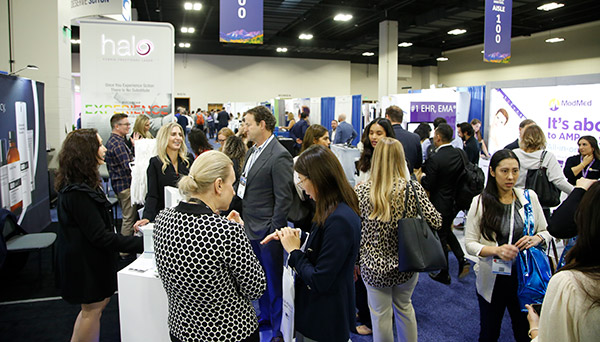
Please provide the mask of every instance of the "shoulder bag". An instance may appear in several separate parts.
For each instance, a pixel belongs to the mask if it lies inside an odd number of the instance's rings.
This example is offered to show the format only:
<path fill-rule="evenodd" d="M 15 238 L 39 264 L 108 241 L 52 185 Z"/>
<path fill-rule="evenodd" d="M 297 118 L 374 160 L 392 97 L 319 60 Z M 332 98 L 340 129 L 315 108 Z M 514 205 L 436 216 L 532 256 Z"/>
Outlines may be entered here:
<path fill-rule="evenodd" d="M 560 204 L 560 191 L 554 184 L 549 181 L 547 174 L 547 168 L 541 166 L 547 151 L 545 150 L 542 152 L 538 169 L 528 170 L 526 180 L 525 188 L 534 190 L 538 197 L 540 203 L 544 208 L 554 207 Z"/>
<path fill-rule="evenodd" d="M 429 227 L 423 216 L 417 193 L 412 186 L 412 181 L 408 181 L 406 185 L 404 211 L 403 218 L 398 221 L 398 267 L 400 272 L 429 272 L 446 268 L 447 264 L 446 258 L 439 238 L 436 232 Z M 408 198 L 413 192 L 416 203 L 418 212 L 418 216 L 409 218 L 406 217 Z"/>
<path fill-rule="evenodd" d="M 546 292 L 547 286 L 552 274 L 550 265 L 546 254 L 540 247 L 536 246 L 524 250 L 518 253 L 516 260 L 517 264 L 518 289 L 517 293 L 521 308 L 521 311 L 526 312 L 525 304 L 542 304 Z M 535 226 L 532 208 L 528 189 L 524 193 L 527 202 L 524 206 L 524 212 L 525 212 L 523 233 L 527 236 L 531 236 L 535 235 Z"/>

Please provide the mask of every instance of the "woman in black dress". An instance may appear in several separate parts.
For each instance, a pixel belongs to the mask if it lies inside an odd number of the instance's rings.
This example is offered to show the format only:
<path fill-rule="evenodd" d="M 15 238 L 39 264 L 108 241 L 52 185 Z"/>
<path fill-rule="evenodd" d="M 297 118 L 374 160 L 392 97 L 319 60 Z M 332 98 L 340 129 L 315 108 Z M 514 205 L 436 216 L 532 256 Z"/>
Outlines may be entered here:
<path fill-rule="evenodd" d="M 147 171 L 147 192 L 144 205 L 143 218 L 135 223 L 134 227 L 136 231 L 142 226 L 153 221 L 160 210 L 164 209 L 165 205 L 164 190 L 165 186 L 177 187 L 177 183 L 182 175 L 188 175 L 191 162 L 195 158 L 188 154 L 182 127 L 175 122 L 163 125 L 157 134 L 157 155 L 150 159 Z"/>
<path fill-rule="evenodd" d="M 102 140 L 95 129 L 79 129 L 68 134 L 59 153 L 59 167 L 56 177 L 56 188 L 58 192 L 57 212 L 59 223 L 57 246 L 57 263 L 58 281 L 63 299 L 72 304 L 81 304 L 81 310 L 75 322 L 71 341 L 98 341 L 101 315 L 117 287 L 117 270 L 118 252 L 135 253 L 143 252 L 143 238 L 133 236 L 125 237 L 119 234 L 115 234 L 109 211 L 111 206 L 100 185 L 98 166 L 104 163 L 105 148 L 102 144 Z"/>
<path fill-rule="evenodd" d="M 566 160 L 563 172 L 570 184 L 575 185 L 578 178 L 585 178 L 598 180 L 600 177 L 600 150 L 596 138 L 592 136 L 582 136 L 578 141 L 578 146 L 579 154 L 570 157 Z"/>

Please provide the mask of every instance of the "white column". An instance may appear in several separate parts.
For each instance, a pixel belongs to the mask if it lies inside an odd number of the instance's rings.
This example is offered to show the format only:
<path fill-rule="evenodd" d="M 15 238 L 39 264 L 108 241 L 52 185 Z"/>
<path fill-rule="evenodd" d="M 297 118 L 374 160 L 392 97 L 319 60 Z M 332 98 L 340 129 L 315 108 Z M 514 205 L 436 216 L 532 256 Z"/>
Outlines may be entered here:
<path fill-rule="evenodd" d="M 46 130 L 48 147 L 59 148 L 65 136 L 65 129 L 70 132 L 72 125 L 71 55 L 70 30 L 70 1 L 58 0 L 9 0 L 11 4 L 11 28 L 13 39 L 13 71 L 31 64 L 38 66 L 40 70 L 25 70 L 19 73 L 19 76 L 28 78 L 45 83 L 45 112 Z M 4 45 L 9 43 L 2 42 L 2 50 L 7 49 Z"/>
<path fill-rule="evenodd" d="M 421 89 L 430 89 L 432 84 L 434 86 L 438 84 L 438 67 L 436 66 L 426 66 L 428 67 L 423 67 L 421 70 L 422 74 L 421 81 Z"/>
<path fill-rule="evenodd" d="M 379 23 L 379 57 L 378 72 L 379 90 L 378 94 L 380 99 L 385 96 L 397 93 L 398 79 L 397 81 L 398 67 L 398 21 L 385 21 Z"/>

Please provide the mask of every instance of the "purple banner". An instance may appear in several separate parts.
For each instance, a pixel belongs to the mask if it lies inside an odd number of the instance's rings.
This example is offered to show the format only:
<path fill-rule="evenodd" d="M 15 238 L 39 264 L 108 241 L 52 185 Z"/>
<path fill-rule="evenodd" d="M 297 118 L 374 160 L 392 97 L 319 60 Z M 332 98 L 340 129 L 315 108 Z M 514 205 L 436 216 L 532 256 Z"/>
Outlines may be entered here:
<path fill-rule="evenodd" d="M 484 44 L 484 61 L 494 63 L 509 63 L 511 56 L 511 35 L 512 13 L 512 0 L 485 0 L 485 21 Z"/>
<path fill-rule="evenodd" d="M 263 0 L 220 0 L 220 42 L 232 43 L 255 44 L 263 44 Z"/>
<path fill-rule="evenodd" d="M 434 119 L 438 117 L 442 117 L 446 119 L 447 123 L 454 129 L 456 125 L 456 102 L 411 102 L 410 109 L 411 118 L 410 122 L 433 122 Z"/>

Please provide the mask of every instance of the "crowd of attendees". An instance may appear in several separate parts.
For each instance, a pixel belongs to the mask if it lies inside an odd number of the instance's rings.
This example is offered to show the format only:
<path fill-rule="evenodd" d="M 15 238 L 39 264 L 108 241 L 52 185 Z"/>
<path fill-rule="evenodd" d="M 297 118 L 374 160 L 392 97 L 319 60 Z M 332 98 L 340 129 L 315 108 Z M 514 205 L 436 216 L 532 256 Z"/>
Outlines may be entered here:
<path fill-rule="evenodd" d="M 73 341 L 98 338 L 101 315 L 116 287 L 117 259 L 143 250 L 141 239 L 132 233 L 154 221 L 156 266 L 169 300 L 168 324 L 171 341 L 259 341 L 259 326 L 270 327 L 273 342 L 283 341 L 283 265 L 291 267 L 295 276 L 295 341 L 349 341 L 350 332 L 373 335 L 374 341 L 394 341 L 394 332 L 399 341 L 417 341 L 418 327 L 411 298 L 418 281 L 418 273 L 398 271 L 398 223 L 399 219 L 421 216 L 438 233 L 447 261 L 451 250 L 458 261 L 457 279 L 467 276 L 472 268 L 451 226 L 458 213 L 455 203 L 457 187 L 465 170 L 465 163 L 479 164 L 480 159 L 489 159 L 487 182 L 466 213 L 465 252 L 477 259 L 475 270 L 480 326 L 479 341 L 498 341 L 503 314 L 509 310 L 515 341 L 594 341 L 600 336 L 600 256 L 594 251 L 600 243 L 600 214 L 594 207 L 600 200 L 600 149 L 593 135 L 578 138 L 578 154 L 568 158 L 563 169 L 553 154 L 546 150 L 545 132 L 531 120 L 522 121 L 517 141 L 491 155 L 484 142 L 479 119 L 451 126 L 442 118 L 418 126 L 414 133 L 403 128 L 404 112 L 396 105 L 385 109 L 385 116 L 367 123 L 358 143 L 360 154 L 352 187 L 336 155 L 329 148 L 330 144 L 352 145 L 358 135 L 342 113 L 331 124 L 332 130 L 310 122 L 310 108 L 300 108 L 297 121 L 290 112 L 282 129 L 289 131 L 295 145 L 290 151 L 277 141 L 275 116 L 262 105 L 235 117 L 225 111 L 177 111 L 176 121 L 163 125 L 156 134 L 156 155 L 150 159 L 147 171 L 147 192 L 141 218 L 130 199 L 131 171 L 136 141 L 153 138 L 147 116 L 137 116 L 132 130 L 127 114 L 114 114 L 110 122 L 112 131 L 105 148 L 95 129 L 82 129 L 71 132 L 63 143 L 57 177 L 59 230 L 57 253 L 58 278 L 64 300 L 82 305 L 73 329 Z M 565 266 L 551 278 L 541 314 L 528 305 L 528 312 L 521 311 L 517 295 L 516 254 L 530 247 L 548 247 L 553 238 L 577 238 L 565 258 Z M 548 180 L 568 196 L 555 212 L 541 205 L 534 190 L 524 190 L 528 171 L 545 168 Z M 106 196 L 100 184 L 98 165 L 107 163 L 111 184 L 123 210 L 122 230 L 115 234 Z M 165 210 L 164 187 L 178 187 L 185 200 Z M 447 267 L 428 276 L 448 286 L 453 280 Z M 523 235 L 524 224 L 534 224 L 535 235 Z M 506 266 L 508 272 L 496 273 L 496 262 Z"/>

